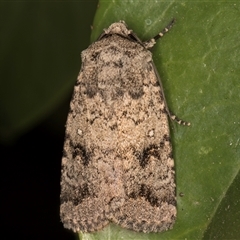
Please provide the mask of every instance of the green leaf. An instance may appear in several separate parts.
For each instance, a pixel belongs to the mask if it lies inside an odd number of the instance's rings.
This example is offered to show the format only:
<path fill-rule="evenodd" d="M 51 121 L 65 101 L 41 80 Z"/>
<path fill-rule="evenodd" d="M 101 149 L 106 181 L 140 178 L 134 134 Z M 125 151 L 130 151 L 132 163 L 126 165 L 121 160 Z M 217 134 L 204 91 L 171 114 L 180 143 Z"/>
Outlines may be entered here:
<path fill-rule="evenodd" d="M 190 127 L 179 126 L 175 123 L 171 124 L 171 133 L 173 144 L 176 169 L 177 197 L 178 216 L 173 229 L 166 232 L 145 234 L 122 229 L 118 226 L 112 225 L 95 234 L 83 234 L 83 239 L 147 239 L 151 240 L 160 239 L 238 239 L 240 234 L 239 224 L 240 214 L 239 168 L 240 146 L 240 83 L 239 79 L 240 73 L 240 44 L 239 37 L 240 7 L 238 3 L 223 1 L 200 2 L 188 1 L 184 2 L 178 1 L 165 2 L 157 1 L 100 1 L 93 25 L 92 41 L 96 40 L 102 30 L 114 22 L 124 20 L 133 31 L 144 41 L 154 36 L 161 30 L 175 17 L 176 22 L 173 28 L 156 45 L 153 50 L 153 58 L 162 80 L 169 108 L 179 117 L 192 123 Z"/>
<path fill-rule="evenodd" d="M 89 45 L 90 31 L 90 27 L 97 2 L 91 1 L 65 1 L 14 1 L 0 1 L 0 17 L 1 15 L 0 28 L 1 41 L 0 48 L 0 65 L 1 63 L 0 74 L 0 142 L 8 143 L 13 141 L 30 129 L 38 124 L 54 112 L 60 104 L 70 96 L 80 68 L 80 52 Z M 59 119 L 66 118 L 66 112 L 57 111 L 56 124 L 52 124 L 51 130 L 59 125 Z M 69 109 L 69 102 L 66 108 Z"/>
<path fill-rule="evenodd" d="M 84 239 L 158 239 L 238 239 L 240 234 L 239 226 L 240 212 L 239 170 L 240 166 L 240 113 L 239 109 L 240 99 L 240 44 L 239 37 L 240 7 L 238 2 L 224 1 L 195 1 L 138 1 L 134 0 L 124 1 L 100 1 L 93 26 L 92 41 L 96 40 L 102 30 L 114 22 L 124 20 L 143 42 L 154 36 L 166 26 L 172 18 L 176 18 L 176 23 L 169 33 L 157 43 L 153 50 L 153 59 L 161 77 L 169 108 L 179 117 L 191 122 L 191 127 L 179 126 L 173 122 L 171 131 L 176 169 L 177 196 L 178 212 L 176 224 L 172 230 L 157 234 L 144 234 L 126 230 L 112 224 L 101 231 L 93 234 L 83 234 Z M 15 138 L 42 120 L 65 98 L 69 96 L 79 70 L 81 51 L 88 46 L 89 40 L 88 24 L 86 24 L 86 15 L 91 17 L 91 13 L 85 2 L 61 2 L 55 3 L 27 2 L 1 3 L 0 12 L 1 45 L 0 106 L 0 141 L 7 141 Z M 178 196 L 183 192 L 183 197 Z"/>

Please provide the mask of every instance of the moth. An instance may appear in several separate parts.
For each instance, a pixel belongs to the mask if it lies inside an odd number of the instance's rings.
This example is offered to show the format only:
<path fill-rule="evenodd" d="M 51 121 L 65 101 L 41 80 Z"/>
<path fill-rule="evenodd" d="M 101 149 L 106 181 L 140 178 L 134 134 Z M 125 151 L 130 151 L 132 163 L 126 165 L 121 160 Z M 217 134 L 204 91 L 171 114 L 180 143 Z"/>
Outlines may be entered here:
<path fill-rule="evenodd" d="M 174 162 L 172 154 L 168 117 L 182 124 L 187 124 L 171 114 L 167 106 L 159 76 L 153 62 L 150 50 L 158 40 L 173 26 L 174 20 L 150 41 L 142 42 L 127 26 L 124 21 L 114 23 L 104 30 L 96 42 L 92 44 L 82 52 L 82 66 L 74 90 L 66 125 L 66 134 L 62 162 L 61 195 L 60 217 L 65 228 L 71 229 L 75 232 L 92 232 L 100 230 L 111 222 L 115 223 L 125 228 L 141 232 L 161 232 L 172 228 L 176 218 L 177 211 L 176 207 Z"/>

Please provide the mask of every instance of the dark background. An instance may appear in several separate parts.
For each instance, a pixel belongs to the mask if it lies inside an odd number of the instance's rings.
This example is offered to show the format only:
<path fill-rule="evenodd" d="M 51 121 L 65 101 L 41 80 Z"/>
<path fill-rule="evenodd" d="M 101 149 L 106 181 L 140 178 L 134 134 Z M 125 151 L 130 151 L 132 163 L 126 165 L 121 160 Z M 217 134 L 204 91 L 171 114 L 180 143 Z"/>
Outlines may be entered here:
<path fill-rule="evenodd" d="M 65 124 L 74 83 L 77 77 L 80 67 L 80 52 L 88 46 L 90 41 L 91 26 L 98 1 L 75 1 L 13 2 L 15 1 L 0 3 L 0 114 L 1 192 L 1 239 L 77 239 L 71 231 L 64 229 L 59 217 L 59 204 L 61 164 L 62 150 L 64 139 Z"/>

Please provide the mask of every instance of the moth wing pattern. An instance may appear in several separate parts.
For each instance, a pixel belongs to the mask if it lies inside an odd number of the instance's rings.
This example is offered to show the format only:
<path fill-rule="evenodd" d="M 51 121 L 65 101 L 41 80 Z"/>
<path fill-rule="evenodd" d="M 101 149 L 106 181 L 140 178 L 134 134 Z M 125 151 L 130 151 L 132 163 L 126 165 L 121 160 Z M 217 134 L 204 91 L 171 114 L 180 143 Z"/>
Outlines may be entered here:
<path fill-rule="evenodd" d="M 138 40 L 133 37 L 123 21 L 111 25 L 101 36 L 98 40 L 82 52 L 82 66 L 79 74 L 70 105 L 70 110 L 66 125 L 66 133 L 62 163 L 60 216 L 65 227 L 74 231 L 91 232 L 100 230 L 110 222 L 114 222 L 122 227 L 141 232 L 161 232 L 172 228 L 176 217 L 175 176 L 171 142 L 165 100 L 153 62 L 151 52 Z"/>

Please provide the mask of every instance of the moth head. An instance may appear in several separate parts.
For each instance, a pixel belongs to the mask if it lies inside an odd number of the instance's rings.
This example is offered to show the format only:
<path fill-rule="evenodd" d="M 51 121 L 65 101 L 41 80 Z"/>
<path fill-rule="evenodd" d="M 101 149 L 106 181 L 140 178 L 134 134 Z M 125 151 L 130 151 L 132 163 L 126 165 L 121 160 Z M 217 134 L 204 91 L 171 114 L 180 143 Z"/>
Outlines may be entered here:
<path fill-rule="evenodd" d="M 122 36 L 126 37 L 132 33 L 132 31 L 128 29 L 126 23 L 124 21 L 120 21 L 115 23 L 114 23 L 110 25 L 107 29 L 104 29 L 104 33 L 107 35 L 117 34 Z"/>

